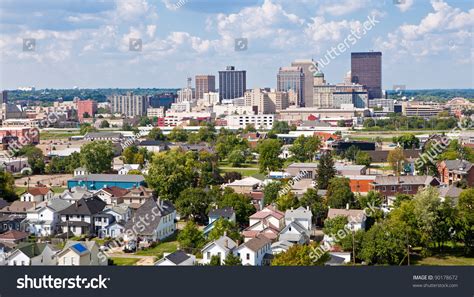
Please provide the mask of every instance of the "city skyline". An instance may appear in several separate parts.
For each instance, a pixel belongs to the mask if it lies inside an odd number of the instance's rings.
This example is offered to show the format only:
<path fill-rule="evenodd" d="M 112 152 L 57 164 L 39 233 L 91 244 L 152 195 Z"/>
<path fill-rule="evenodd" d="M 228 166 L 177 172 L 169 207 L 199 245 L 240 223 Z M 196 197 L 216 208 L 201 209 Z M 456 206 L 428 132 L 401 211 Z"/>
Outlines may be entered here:
<path fill-rule="evenodd" d="M 322 70 L 328 83 L 340 83 L 351 67 L 350 52 L 382 51 L 382 89 L 392 90 L 394 85 L 402 85 L 409 89 L 452 88 L 472 88 L 473 82 L 471 40 L 474 10 L 468 1 L 441 1 L 423 2 L 408 0 L 397 6 L 393 1 L 313 1 L 241 1 L 237 3 L 216 5 L 216 1 L 100 1 L 43 1 L 40 6 L 33 1 L 20 1 L 2 1 L 0 5 L 1 58 L 0 89 L 9 89 L 28 86 L 39 88 L 132 88 L 136 87 L 179 88 L 184 87 L 185 78 L 201 74 L 218 75 L 218 71 L 230 65 L 247 72 L 247 88 L 264 87 L 276 88 L 278 69 L 298 59 L 324 60 L 329 50 L 335 53 Z M 355 43 L 346 43 L 343 51 L 334 51 L 352 34 L 356 37 Z M 25 50 L 25 38 L 34 40 L 34 51 Z M 241 49 L 236 48 L 236 39 L 245 38 L 248 43 Z M 373 27 L 364 31 L 364 22 L 372 19 Z M 131 47 L 133 40 L 140 40 L 135 49 Z"/>

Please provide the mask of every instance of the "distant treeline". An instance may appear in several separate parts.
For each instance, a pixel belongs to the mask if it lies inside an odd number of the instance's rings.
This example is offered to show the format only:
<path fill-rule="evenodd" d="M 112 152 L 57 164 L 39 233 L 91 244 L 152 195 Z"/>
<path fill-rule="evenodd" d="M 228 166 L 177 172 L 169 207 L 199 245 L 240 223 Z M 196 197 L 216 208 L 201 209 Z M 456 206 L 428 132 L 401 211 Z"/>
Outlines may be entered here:
<path fill-rule="evenodd" d="M 462 97 L 469 100 L 474 101 L 474 89 L 436 89 L 414 90 L 408 90 L 398 89 L 396 90 L 387 90 L 388 97 L 395 99 L 405 97 L 409 98 L 414 97 L 418 100 L 427 101 L 446 101 L 451 99 L 454 97 Z"/>
<path fill-rule="evenodd" d="M 34 101 L 53 102 L 61 98 L 65 101 L 71 101 L 76 97 L 83 99 L 92 99 L 101 102 L 107 101 L 107 96 L 115 94 L 124 94 L 131 91 L 137 95 L 152 95 L 162 93 L 171 92 L 176 93 L 177 89 L 147 88 L 121 89 L 117 88 L 111 88 L 107 89 L 44 89 L 32 91 L 26 91 L 14 90 L 8 91 L 8 99 L 10 102 L 25 101 Z"/>

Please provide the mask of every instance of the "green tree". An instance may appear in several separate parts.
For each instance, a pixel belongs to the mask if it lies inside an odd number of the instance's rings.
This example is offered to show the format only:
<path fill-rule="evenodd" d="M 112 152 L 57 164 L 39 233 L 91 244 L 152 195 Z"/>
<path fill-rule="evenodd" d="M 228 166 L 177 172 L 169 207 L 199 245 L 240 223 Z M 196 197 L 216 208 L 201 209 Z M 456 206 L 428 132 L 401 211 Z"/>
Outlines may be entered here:
<path fill-rule="evenodd" d="M 394 265 L 399 265 L 406 254 L 405 238 L 398 230 L 385 223 L 376 224 L 369 230 L 365 233 L 360 251 L 358 257 L 360 258 L 369 264 L 377 264 L 381 265 L 385 264 Z"/>
<path fill-rule="evenodd" d="M 98 132 L 96 131 L 98 130 L 89 123 L 84 123 L 80 125 L 80 134 L 83 135 L 84 135 L 90 132 Z"/>
<path fill-rule="evenodd" d="M 206 190 L 199 188 L 187 188 L 182 191 L 177 199 L 176 198 L 175 205 L 177 210 L 182 216 L 187 217 L 191 217 L 196 220 L 203 223 L 207 221 L 207 216 L 209 205 L 213 202 L 211 196 L 207 194 Z"/>
<path fill-rule="evenodd" d="M 248 147 L 248 142 L 244 139 L 240 138 L 224 129 L 219 134 L 217 138 L 215 148 L 218 155 L 221 160 L 226 159 L 232 151 L 237 150 L 244 152 L 248 150 L 249 146 Z"/>
<path fill-rule="evenodd" d="M 102 122 L 101 120 L 100 127 L 101 128 L 109 128 L 110 126 L 109 122 L 107 120 L 103 120 Z"/>
<path fill-rule="evenodd" d="M 421 240 L 427 244 L 433 240 L 432 236 L 435 226 L 436 221 L 439 219 L 437 215 L 437 211 L 440 205 L 439 193 L 437 189 L 432 187 L 428 187 L 423 189 L 413 196 L 414 213 L 417 219 L 418 225 L 421 235 Z"/>
<path fill-rule="evenodd" d="M 110 171 L 112 162 L 114 155 L 114 151 L 112 143 L 109 141 L 94 141 L 86 144 L 82 146 L 80 154 L 81 158 L 81 165 L 85 167 L 90 173 L 102 173 Z"/>
<path fill-rule="evenodd" d="M 358 196 L 358 203 L 361 209 L 363 209 L 372 206 L 379 207 L 382 205 L 383 201 L 383 197 L 379 192 L 371 190 L 365 196 L 363 195 Z"/>
<path fill-rule="evenodd" d="M 334 239 L 337 239 L 337 236 L 334 236 L 341 230 L 345 230 L 345 226 L 349 223 L 347 217 L 343 216 L 337 216 L 335 217 L 330 219 L 326 219 L 324 222 L 324 226 L 323 231 L 326 235 L 334 237 Z"/>
<path fill-rule="evenodd" d="M 181 249 L 193 253 L 197 253 L 202 246 L 204 245 L 205 241 L 202 231 L 199 230 L 196 224 L 192 221 L 188 221 L 183 229 L 178 234 L 177 239 Z"/>
<path fill-rule="evenodd" d="M 19 152 L 19 154 L 24 156 L 28 159 L 28 163 L 34 174 L 42 174 L 44 171 L 45 167 L 44 156 L 42 150 L 36 147 L 31 145 L 27 145 L 22 148 Z"/>
<path fill-rule="evenodd" d="M 279 193 L 279 192 L 282 188 L 282 186 L 281 182 L 277 181 L 272 181 L 264 186 L 263 192 L 264 194 L 264 205 L 268 205 L 276 201 L 278 197 Z"/>
<path fill-rule="evenodd" d="M 168 138 L 170 141 L 179 142 L 183 142 L 187 141 L 188 137 L 188 132 L 182 128 L 180 127 L 174 127 L 170 133 L 169 132 Z"/>
<path fill-rule="evenodd" d="M 408 201 L 412 199 L 413 198 L 412 195 L 400 193 L 397 193 L 395 197 L 394 206 L 395 207 L 399 207 L 403 201 Z"/>
<path fill-rule="evenodd" d="M 242 237 L 240 234 L 239 229 L 236 223 L 233 222 L 223 218 L 219 218 L 214 224 L 214 228 L 209 232 L 208 239 L 211 240 L 216 240 L 220 238 L 221 236 L 225 235 L 237 242 L 238 241 L 242 242 Z"/>
<path fill-rule="evenodd" d="M 160 128 L 156 127 L 155 127 L 151 129 L 147 136 L 147 139 L 152 140 L 162 141 L 166 140 L 166 136 L 165 136 Z"/>
<path fill-rule="evenodd" d="M 298 199 L 294 193 L 290 191 L 283 195 L 281 195 L 277 198 L 276 202 L 277 206 L 280 211 L 285 211 L 288 209 L 295 208 L 299 207 L 299 201 Z"/>
<path fill-rule="evenodd" d="M 370 165 L 372 161 L 370 156 L 367 152 L 359 151 L 356 156 L 355 161 L 356 164 L 359 165 L 370 166 Z"/>
<path fill-rule="evenodd" d="M 321 145 L 321 141 L 319 137 L 312 136 L 306 137 L 303 134 L 296 139 L 292 145 L 289 150 L 293 154 L 292 158 L 300 162 L 313 161 L 316 152 L 320 149 Z"/>
<path fill-rule="evenodd" d="M 154 154 L 150 163 L 148 173 L 146 180 L 147 184 L 156 191 L 158 196 L 172 201 L 176 200 L 184 189 L 195 187 L 197 186 L 200 169 L 200 165 L 196 159 L 196 155 L 191 152 L 186 153 L 179 150 L 173 150 Z"/>
<path fill-rule="evenodd" d="M 393 142 L 400 145 L 403 149 L 413 149 L 418 148 L 420 144 L 420 140 L 413 134 L 409 133 L 411 134 L 405 134 L 398 137 L 393 137 Z"/>
<path fill-rule="evenodd" d="M 354 201 L 354 194 L 350 187 L 350 180 L 347 178 L 333 177 L 329 182 L 328 190 L 327 195 L 328 206 L 335 208 L 346 208 L 346 204 L 352 205 Z"/>
<path fill-rule="evenodd" d="M 293 245 L 285 252 L 280 253 L 275 256 L 271 263 L 271 266 L 321 266 L 329 260 L 329 255 L 325 254 L 321 257 L 315 261 L 315 259 L 311 256 L 314 254 L 314 250 L 319 246 L 314 243 L 307 245 Z"/>
<path fill-rule="evenodd" d="M 458 238 L 464 243 L 465 249 L 466 254 L 470 254 L 474 247 L 474 189 L 470 188 L 462 191 L 459 197 L 457 208 L 458 214 Z"/>
<path fill-rule="evenodd" d="M 389 152 L 387 159 L 392 169 L 395 173 L 398 176 L 403 168 L 403 166 L 405 162 L 405 158 L 403 149 L 399 147 L 397 147 Z"/>
<path fill-rule="evenodd" d="M 233 167 L 240 167 L 242 163 L 244 163 L 246 159 L 244 152 L 238 149 L 235 149 L 231 151 L 231 152 L 228 156 L 228 160 Z"/>
<path fill-rule="evenodd" d="M 257 148 L 259 155 L 259 168 L 261 173 L 280 169 L 282 166 L 282 161 L 279 157 L 281 150 L 281 142 L 276 139 L 266 139 L 258 144 Z"/>
<path fill-rule="evenodd" d="M 225 188 L 223 195 L 219 196 L 218 199 L 217 204 L 219 208 L 228 207 L 232 207 L 236 214 L 236 222 L 242 227 L 248 225 L 249 220 L 249 216 L 256 212 L 255 207 L 253 206 L 249 197 L 243 194 L 236 193 L 230 188 Z"/>
<path fill-rule="evenodd" d="M 221 265 L 220 260 L 220 256 L 218 255 L 213 255 L 211 258 L 209 265 L 212 266 L 219 266 Z"/>
<path fill-rule="evenodd" d="M 300 204 L 305 207 L 309 207 L 313 215 L 314 221 L 319 225 L 321 225 L 323 220 L 327 217 L 328 208 L 326 203 L 324 199 L 319 195 L 318 196 L 317 190 L 313 188 L 309 188 L 303 195 L 300 200 Z"/>
<path fill-rule="evenodd" d="M 234 253 L 229 253 L 226 257 L 223 264 L 226 266 L 238 266 L 242 265 L 240 257 L 237 257 L 239 256 L 232 254 Z"/>
<path fill-rule="evenodd" d="M 336 174 L 336 171 L 334 165 L 334 161 L 330 153 L 326 152 L 327 153 L 323 153 L 319 161 L 319 163 L 317 169 L 317 184 L 319 189 L 326 189 L 328 188 L 329 180 L 333 178 Z"/>
<path fill-rule="evenodd" d="M 0 198 L 2 198 L 6 200 L 7 201 L 11 202 L 18 199 L 18 198 L 15 192 L 14 185 L 14 179 L 12 175 L 8 172 L 5 170 L 1 170 L 0 173 Z"/>
<path fill-rule="evenodd" d="M 344 155 L 347 160 L 352 161 L 352 162 L 356 160 L 357 155 L 360 151 L 358 147 L 354 145 L 351 145 L 344 153 Z"/>

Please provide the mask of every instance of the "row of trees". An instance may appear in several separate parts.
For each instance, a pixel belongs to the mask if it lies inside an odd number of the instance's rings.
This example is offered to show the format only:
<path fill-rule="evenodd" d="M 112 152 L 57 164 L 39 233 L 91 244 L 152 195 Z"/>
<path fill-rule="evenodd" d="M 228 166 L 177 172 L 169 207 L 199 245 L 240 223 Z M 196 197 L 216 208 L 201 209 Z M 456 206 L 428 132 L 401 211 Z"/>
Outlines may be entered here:
<path fill-rule="evenodd" d="M 449 242 L 456 242 L 461 243 L 467 256 L 472 253 L 474 245 L 474 189 L 467 189 L 462 192 L 456 205 L 449 197 L 441 203 L 437 188 L 429 187 L 417 193 L 414 197 L 400 197 L 395 209 L 385 218 L 380 214 L 375 216 L 373 225 L 366 226 L 366 231 L 362 230 L 355 232 L 354 239 L 350 235 L 340 239 L 337 243 L 343 250 L 352 251 L 354 247 L 357 261 L 363 261 L 369 264 L 381 264 L 398 265 L 407 262 L 407 257 L 410 250 L 415 247 L 421 247 L 421 255 L 428 255 L 432 249 L 441 249 Z M 347 218 L 343 217 L 325 220 L 324 233 L 329 234 L 336 234 L 337 230 L 342 230 L 347 223 Z"/>

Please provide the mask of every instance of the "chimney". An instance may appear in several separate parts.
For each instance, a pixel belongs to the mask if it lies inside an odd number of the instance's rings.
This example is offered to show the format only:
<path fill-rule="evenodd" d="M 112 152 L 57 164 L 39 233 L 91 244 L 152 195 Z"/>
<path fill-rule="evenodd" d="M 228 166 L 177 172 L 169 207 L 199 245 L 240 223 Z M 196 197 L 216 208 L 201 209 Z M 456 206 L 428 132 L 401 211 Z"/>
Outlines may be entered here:
<path fill-rule="evenodd" d="M 307 206 L 306 209 L 307 210 L 309 211 L 309 206 Z"/>
<path fill-rule="evenodd" d="M 346 204 L 346 209 L 349 210 L 349 203 Z"/>

